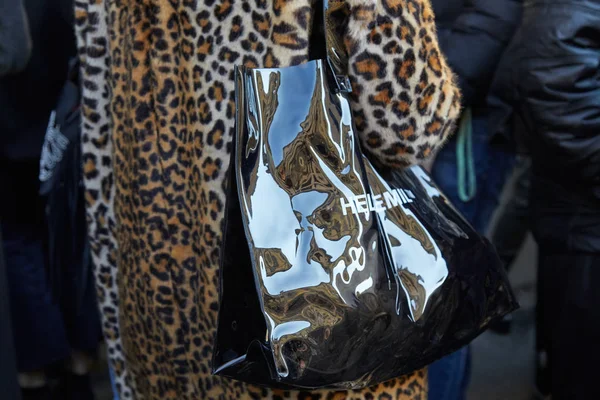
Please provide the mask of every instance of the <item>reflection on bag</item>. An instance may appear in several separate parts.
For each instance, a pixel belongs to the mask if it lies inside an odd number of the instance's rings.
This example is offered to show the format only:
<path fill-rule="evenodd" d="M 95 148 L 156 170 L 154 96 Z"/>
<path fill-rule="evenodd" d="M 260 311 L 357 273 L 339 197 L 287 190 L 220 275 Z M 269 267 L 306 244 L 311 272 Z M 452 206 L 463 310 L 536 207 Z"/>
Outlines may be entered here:
<path fill-rule="evenodd" d="M 232 159 L 221 270 L 221 302 L 213 365 L 214 373 L 253 383 L 279 387 L 314 388 L 361 388 L 409 373 L 467 344 L 484 329 L 491 320 L 517 308 L 502 265 L 491 246 L 458 215 L 420 167 L 380 174 L 362 154 L 354 132 L 349 104 L 345 94 L 333 89 L 334 78 L 323 61 L 313 61 L 303 65 L 280 69 L 238 69 L 237 86 L 237 128 Z"/>

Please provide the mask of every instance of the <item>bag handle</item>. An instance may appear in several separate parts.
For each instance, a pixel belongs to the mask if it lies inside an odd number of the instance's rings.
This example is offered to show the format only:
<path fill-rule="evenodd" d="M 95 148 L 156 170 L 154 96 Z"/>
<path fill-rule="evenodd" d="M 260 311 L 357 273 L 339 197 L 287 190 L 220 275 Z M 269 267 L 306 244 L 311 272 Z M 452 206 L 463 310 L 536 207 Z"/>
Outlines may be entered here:
<path fill-rule="evenodd" d="M 317 18 L 321 21 L 323 30 L 318 30 L 320 34 L 314 35 L 316 39 L 312 44 L 320 48 L 320 43 L 325 43 L 325 52 L 324 56 L 331 71 L 335 81 L 337 92 L 348 93 L 352 92 L 352 88 L 348 73 L 348 57 L 343 40 L 343 33 L 340 29 L 343 25 L 344 20 L 347 15 L 348 7 L 347 2 L 340 0 L 318 0 L 322 2 L 322 18 Z"/>

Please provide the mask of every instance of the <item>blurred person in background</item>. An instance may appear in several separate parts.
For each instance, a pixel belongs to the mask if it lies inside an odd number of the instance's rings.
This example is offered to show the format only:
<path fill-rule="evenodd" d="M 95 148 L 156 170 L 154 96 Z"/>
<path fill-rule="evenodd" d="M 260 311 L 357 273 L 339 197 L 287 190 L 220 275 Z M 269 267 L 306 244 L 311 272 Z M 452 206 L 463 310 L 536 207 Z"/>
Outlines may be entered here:
<path fill-rule="evenodd" d="M 432 0 L 438 31 L 440 46 L 450 66 L 457 76 L 462 96 L 463 114 L 456 133 L 436 156 L 432 168 L 432 177 L 455 206 L 479 232 L 485 233 L 494 211 L 498 205 L 503 186 L 513 163 L 514 155 L 490 145 L 487 119 L 486 96 L 498 63 L 520 21 L 522 10 L 522 0 Z M 470 357 L 468 347 L 457 352 L 431 365 L 429 369 L 429 398 L 433 400 L 456 400 L 465 398 L 470 372 Z"/>
<path fill-rule="evenodd" d="M 69 59 L 76 54 L 73 26 L 73 0 L 24 0 L 32 44 L 31 59 L 22 71 L 0 78 L 0 185 L 2 192 L 0 199 L 0 226 L 2 232 L 6 274 L 18 371 L 18 381 L 22 389 L 22 398 L 40 400 L 53 398 L 62 400 L 93 399 L 89 377 L 93 353 L 99 341 L 99 325 L 94 318 L 95 305 L 90 308 L 90 314 L 82 321 L 65 314 L 51 292 L 46 271 L 48 257 L 47 246 L 48 233 L 45 215 L 45 201 L 39 194 L 39 176 L 40 157 L 51 111 L 55 108 L 67 75 Z M 25 64 L 23 54 L 12 58 L 5 68 L 13 70 Z M 49 371 L 55 373 L 60 382 L 55 392 L 51 392 Z M 9 35 L 2 27 L 0 38 L 21 36 L 11 29 Z M 1 46 L 0 60 L 8 55 Z M 66 368 L 52 368 L 65 362 Z M 7 6 L 2 3 L 2 18 Z M 16 29 L 17 24 L 11 18 L 11 25 Z M 17 49 L 21 45 L 10 45 Z M 21 48 L 27 52 L 27 45 Z"/>
<path fill-rule="evenodd" d="M 441 48 L 457 77 L 462 96 L 463 114 L 456 133 L 436 155 L 432 168 L 432 173 L 436 181 L 453 203 L 480 233 L 484 233 L 498 204 L 503 184 L 513 164 L 514 154 L 491 144 L 486 97 L 498 64 L 520 21 L 522 13 L 522 0 L 432 0 Z"/>
<path fill-rule="evenodd" d="M 31 41 L 26 13 L 21 0 L 0 0 L 0 78 L 22 70 L 28 63 L 31 52 Z M 2 237 L 0 229 L 0 355 L 0 391 L 6 398 L 20 400 L 20 393 L 17 383 L 17 377 L 10 311 L 8 289 L 4 256 L 2 249 Z"/>
<path fill-rule="evenodd" d="M 529 195 L 531 183 L 531 159 L 524 151 L 518 152 L 511 177 L 504 190 L 509 196 L 504 203 L 499 205 L 494 226 L 489 233 L 490 239 L 507 270 L 510 271 L 524 244 L 530 231 Z M 490 324 L 490 330 L 505 335 L 510 333 L 512 324 L 512 314 L 508 314 L 501 319 Z"/>
<path fill-rule="evenodd" d="M 492 90 L 496 97 L 491 125 L 499 136 L 515 143 L 524 142 L 529 148 L 532 162 L 530 204 L 532 230 L 539 247 L 538 278 L 538 304 L 536 314 L 536 386 L 542 396 L 550 396 L 555 400 L 600 399 L 600 387 L 597 383 L 597 369 L 591 366 L 600 358 L 600 292 L 596 287 L 600 280 L 600 0 L 527 0 L 521 25 L 501 62 Z"/>

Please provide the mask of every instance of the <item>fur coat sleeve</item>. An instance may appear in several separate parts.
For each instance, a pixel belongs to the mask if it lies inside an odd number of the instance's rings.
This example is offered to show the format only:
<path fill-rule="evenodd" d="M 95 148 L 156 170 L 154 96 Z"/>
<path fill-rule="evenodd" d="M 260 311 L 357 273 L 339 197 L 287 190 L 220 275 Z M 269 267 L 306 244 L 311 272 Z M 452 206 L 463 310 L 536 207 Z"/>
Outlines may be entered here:
<path fill-rule="evenodd" d="M 421 163 L 440 147 L 452 131 L 460 110 L 460 94 L 451 71 L 439 47 L 433 13 L 429 0 L 347 0 L 350 12 L 345 39 L 350 59 L 350 71 L 353 84 L 353 109 L 356 124 L 363 146 L 379 163 L 393 167 L 399 167 Z"/>

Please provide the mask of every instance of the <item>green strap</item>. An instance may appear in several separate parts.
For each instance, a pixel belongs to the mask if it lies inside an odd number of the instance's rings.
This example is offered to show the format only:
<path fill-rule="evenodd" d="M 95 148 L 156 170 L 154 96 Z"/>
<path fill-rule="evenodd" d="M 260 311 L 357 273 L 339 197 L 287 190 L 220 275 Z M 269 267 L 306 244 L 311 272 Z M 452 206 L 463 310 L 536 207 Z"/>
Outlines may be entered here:
<path fill-rule="evenodd" d="M 461 201 L 466 202 L 471 201 L 475 196 L 477 188 L 476 183 L 475 168 L 473 156 L 472 129 L 472 114 L 470 108 L 466 108 L 462 115 L 457 136 L 456 153 L 457 159 L 458 195 Z"/>

